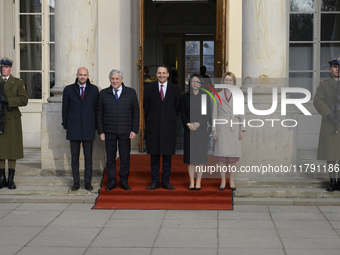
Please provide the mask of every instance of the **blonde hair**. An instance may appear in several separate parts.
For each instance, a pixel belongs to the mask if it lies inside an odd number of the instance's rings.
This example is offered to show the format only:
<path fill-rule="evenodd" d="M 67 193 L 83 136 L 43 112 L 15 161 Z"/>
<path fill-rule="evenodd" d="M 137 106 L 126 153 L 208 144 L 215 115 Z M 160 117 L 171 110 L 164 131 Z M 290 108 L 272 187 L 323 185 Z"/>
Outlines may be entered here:
<path fill-rule="evenodd" d="M 228 76 L 232 77 L 233 81 L 233 85 L 237 86 L 236 85 L 236 77 L 233 72 L 227 71 L 229 72 L 226 72 L 223 76 L 221 80 L 222 85 L 224 82 L 225 77 Z"/>

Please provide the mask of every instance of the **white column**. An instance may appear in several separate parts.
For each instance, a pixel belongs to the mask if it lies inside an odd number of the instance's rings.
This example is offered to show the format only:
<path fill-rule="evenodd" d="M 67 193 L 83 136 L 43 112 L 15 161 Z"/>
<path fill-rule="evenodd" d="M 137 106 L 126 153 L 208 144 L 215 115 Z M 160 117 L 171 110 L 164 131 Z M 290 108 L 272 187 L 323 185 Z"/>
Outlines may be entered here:
<path fill-rule="evenodd" d="M 55 63 L 56 85 L 51 91 L 55 96 L 48 99 L 49 102 L 61 102 L 62 90 L 66 85 L 74 82 L 76 78 L 76 73 L 78 68 L 84 66 L 89 69 L 90 79 L 92 83 L 97 84 L 98 80 L 97 49 L 98 6 L 98 0 L 85 1 L 83 0 L 61 0 L 56 1 L 55 18 Z"/>
<path fill-rule="evenodd" d="M 253 85 L 259 84 L 266 85 L 285 85 L 277 78 L 281 79 L 286 77 L 287 51 L 287 14 L 287 0 L 272 0 L 268 1 L 258 0 L 243 0 L 243 62 L 243 80 L 247 77 L 251 77 Z"/>
<path fill-rule="evenodd" d="M 62 122 L 61 110 L 62 106 L 62 96 L 63 88 L 67 85 L 75 82 L 77 69 L 83 66 L 89 68 L 90 82 L 98 86 L 98 65 L 97 40 L 98 18 L 98 0 L 84 1 L 86 0 L 56 0 L 55 19 L 55 56 L 56 68 L 55 72 L 56 78 L 56 86 L 50 91 L 55 95 L 47 100 L 49 103 L 43 104 L 42 115 L 41 119 L 42 123 L 41 130 L 41 168 L 48 171 L 63 170 L 69 173 L 71 169 L 70 143 L 66 138 L 66 134 L 61 124 Z M 104 161 L 105 153 L 104 144 L 97 135 L 94 145 L 93 152 L 93 170 L 102 170 L 104 167 Z M 80 169 L 84 169 L 83 154 L 81 150 L 80 155 Z"/>
<path fill-rule="evenodd" d="M 277 88 L 279 101 L 275 112 L 270 115 L 259 115 L 251 113 L 248 109 L 246 113 L 247 129 L 243 143 L 243 151 L 245 156 L 240 163 L 251 166 L 265 164 L 289 166 L 291 164 L 296 163 L 297 151 L 297 127 L 285 127 L 281 124 L 284 120 L 289 119 L 298 120 L 296 109 L 287 109 L 287 115 L 281 115 L 280 94 L 281 87 L 287 86 L 288 82 L 287 75 L 287 38 L 289 32 L 287 26 L 288 5 L 290 1 L 284 0 L 272 0 L 268 1 L 258 0 L 243 0 L 243 7 L 242 11 L 243 23 L 243 33 L 242 76 L 243 90 L 246 101 L 248 95 L 247 91 L 250 86 L 253 90 L 253 105 L 256 110 L 266 110 L 271 108 L 273 99 L 272 90 L 273 86 Z M 262 127 L 250 127 L 260 125 L 261 121 L 264 123 Z M 292 125 L 291 121 L 288 125 Z"/>

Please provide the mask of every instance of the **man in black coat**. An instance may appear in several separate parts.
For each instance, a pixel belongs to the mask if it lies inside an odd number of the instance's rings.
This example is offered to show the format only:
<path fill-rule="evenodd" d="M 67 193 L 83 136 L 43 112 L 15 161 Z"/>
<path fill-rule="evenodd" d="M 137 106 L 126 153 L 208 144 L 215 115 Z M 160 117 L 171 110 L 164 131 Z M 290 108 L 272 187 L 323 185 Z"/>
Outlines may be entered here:
<path fill-rule="evenodd" d="M 144 104 L 143 102 L 146 118 L 146 137 L 147 153 L 151 155 L 151 174 L 152 184 L 146 189 L 151 190 L 159 188 L 160 184 L 160 176 L 159 172 L 160 164 L 160 155 L 163 161 L 162 168 L 163 171 L 161 180 L 162 184 L 162 188 L 172 190 L 176 189 L 170 184 L 169 178 L 171 173 L 171 155 L 175 155 L 176 143 L 176 136 L 177 116 L 180 110 L 180 105 L 181 93 L 180 88 L 176 85 L 168 82 L 169 72 L 166 66 L 162 65 L 157 68 L 156 75 L 158 82 L 152 83 L 146 86 L 144 94 Z"/>
<path fill-rule="evenodd" d="M 97 117 L 98 134 L 100 135 L 101 140 L 105 141 L 107 160 L 107 176 L 109 184 L 106 188 L 108 191 L 116 188 L 116 165 L 117 143 L 118 143 L 120 162 L 120 170 L 119 172 L 121 188 L 125 190 L 131 190 L 128 184 L 128 179 L 130 167 L 130 162 L 131 140 L 135 138 L 139 128 L 139 107 L 137 95 L 134 89 L 127 87 L 122 83 L 123 79 L 123 74 L 121 71 L 113 69 L 109 74 L 111 86 L 101 91 L 99 97 Z"/>
<path fill-rule="evenodd" d="M 62 112 L 63 126 L 66 132 L 66 139 L 70 140 L 71 156 L 71 164 L 74 184 L 71 189 L 73 191 L 78 190 L 80 181 L 79 168 L 79 164 L 80 144 L 82 143 L 85 161 L 85 168 L 84 177 L 86 190 L 94 190 L 91 184 L 92 176 L 92 162 L 93 140 L 95 139 L 96 121 L 96 115 L 99 91 L 96 85 L 91 84 L 88 78 L 89 77 L 88 68 L 82 67 L 77 70 L 77 78 L 74 84 L 69 85 L 65 87 L 63 93 Z"/>

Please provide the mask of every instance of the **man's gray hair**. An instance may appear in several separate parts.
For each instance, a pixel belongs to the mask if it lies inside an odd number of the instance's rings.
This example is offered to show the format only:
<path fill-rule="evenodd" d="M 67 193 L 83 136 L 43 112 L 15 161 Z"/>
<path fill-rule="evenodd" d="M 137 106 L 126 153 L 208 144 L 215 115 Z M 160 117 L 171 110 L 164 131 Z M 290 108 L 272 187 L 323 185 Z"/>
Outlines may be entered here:
<path fill-rule="evenodd" d="M 123 79 L 123 73 L 121 71 L 114 69 L 110 71 L 109 75 L 109 79 L 111 79 L 111 76 L 117 73 L 121 74 L 120 75 L 120 78 Z"/>

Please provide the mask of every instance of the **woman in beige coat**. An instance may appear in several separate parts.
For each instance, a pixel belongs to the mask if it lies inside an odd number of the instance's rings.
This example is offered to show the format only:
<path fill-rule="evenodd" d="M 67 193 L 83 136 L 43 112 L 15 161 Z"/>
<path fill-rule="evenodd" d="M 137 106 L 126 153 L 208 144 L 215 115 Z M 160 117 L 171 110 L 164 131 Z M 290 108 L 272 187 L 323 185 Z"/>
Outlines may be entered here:
<path fill-rule="evenodd" d="M 230 124 L 233 123 L 244 123 L 244 115 L 233 115 L 233 99 L 231 91 L 225 88 L 218 93 L 222 101 L 222 105 L 214 105 L 213 112 L 213 119 L 224 119 L 229 122 L 225 124 L 218 124 L 212 127 L 213 135 L 215 141 L 214 152 L 214 157 L 218 160 L 221 167 L 221 181 L 220 190 L 224 191 L 226 184 L 226 169 L 236 169 L 236 163 L 241 155 L 241 139 L 244 137 L 245 125 L 241 124 Z M 231 72 L 226 72 L 222 79 L 222 83 L 227 84 L 236 85 L 236 76 Z M 234 191 L 236 189 L 233 177 L 233 171 L 230 171 L 229 182 L 229 188 Z"/>

